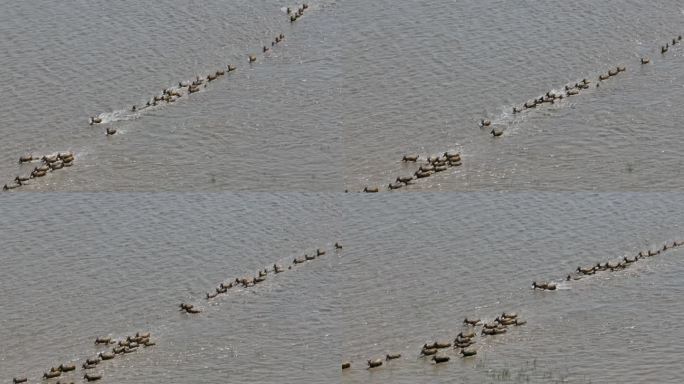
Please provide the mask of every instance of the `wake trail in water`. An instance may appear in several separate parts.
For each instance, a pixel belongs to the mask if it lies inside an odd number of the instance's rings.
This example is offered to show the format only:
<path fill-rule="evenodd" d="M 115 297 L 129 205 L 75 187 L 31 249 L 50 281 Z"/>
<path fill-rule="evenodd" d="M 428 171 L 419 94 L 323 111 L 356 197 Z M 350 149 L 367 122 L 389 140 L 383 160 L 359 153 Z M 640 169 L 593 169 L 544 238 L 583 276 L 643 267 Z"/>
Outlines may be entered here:
<path fill-rule="evenodd" d="M 134 120 L 141 117 L 142 112 L 147 110 L 147 108 L 137 112 L 133 112 L 126 110 L 117 110 L 110 112 L 104 112 L 98 115 L 98 118 L 102 119 L 102 123 L 110 123 L 120 121 L 125 121 Z"/>

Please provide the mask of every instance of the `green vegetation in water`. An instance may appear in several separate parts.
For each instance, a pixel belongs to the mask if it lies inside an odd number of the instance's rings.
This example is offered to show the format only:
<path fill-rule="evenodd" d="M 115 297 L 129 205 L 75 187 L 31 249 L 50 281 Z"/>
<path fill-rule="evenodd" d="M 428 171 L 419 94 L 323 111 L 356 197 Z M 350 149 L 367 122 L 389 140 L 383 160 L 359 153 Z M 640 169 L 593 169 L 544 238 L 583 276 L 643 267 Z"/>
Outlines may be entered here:
<path fill-rule="evenodd" d="M 492 362 L 488 361 L 486 356 L 482 356 L 475 364 L 475 368 L 484 372 L 489 378 L 491 383 L 499 383 L 503 382 L 510 383 L 535 383 L 539 382 L 556 384 L 569 383 L 581 383 L 590 384 L 591 380 L 585 377 L 574 377 L 567 369 L 563 372 L 560 372 L 542 368 L 537 363 L 537 359 L 530 360 L 523 362 L 520 366 L 512 367 L 506 364 L 502 367 L 498 362 Z"/>

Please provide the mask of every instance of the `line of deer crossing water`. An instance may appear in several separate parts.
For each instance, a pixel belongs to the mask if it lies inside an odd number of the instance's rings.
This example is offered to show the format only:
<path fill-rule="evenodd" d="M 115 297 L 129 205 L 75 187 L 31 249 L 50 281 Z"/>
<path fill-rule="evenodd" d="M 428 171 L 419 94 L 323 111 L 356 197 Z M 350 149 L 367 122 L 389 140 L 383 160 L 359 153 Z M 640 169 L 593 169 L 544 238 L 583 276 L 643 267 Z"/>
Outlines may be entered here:
<path fill-rule="evenodd" d="M 66 151 L 43 155 L 26 154 L 19 157 L 19 161 L 20 167 L 24 173 L 16 175 L 14 179 L 7 183 L 3 187 L 3 191 L 10 191 L 32 183 L 34 179 L 42 178 L 53 172 L 63 169 L 72 167 L 74 163 L 75 157 L 74 153 L 70 151 Z M 32 169 L 26 169 L 31 166 L 36 162 L 40 163 Z"/>
<path fill-rule="evenodd" d="M 508 333 L 509 329 L 528 323 L 515 312 L 503 312 L 492 321 L 484 321 L 476 317 L 466 317 L 463 321 L 463 327 L 451 342 L 451 338 L 426 342 L 421 346 L 417 357 L 433 364 L 441 364 L 449 362 L 454 355 L 466 358 L 476 357 L 478 350 L 477 345 L 485 343 L 487 338 Z M 395 352 L 387 352 L 383 358 L 371 357 L 366 362 L 367 369 L 377 369 L 386 364 L 395 365 L 403 357 L 401 353 Z M 341 365 L 343 371 L 351 369 L 353 361 L 344 361 Z"/>
<path fill-rule="evenodd" d="M 281 274 L 285 272 L 294 270 L 298 266 L 321 258 L 331 252 L 340 252 L 343 248 L 340 242 L 335 242 L 332 251 L 316 248 L 312 253 L 306 253 L 302 256 L 297 256 L 293 258 L 291 264 L 286 267 L 276 261 L 272 266 L 268 266 L 257 271 L 253 274 L 232 278 L 218 284 L 214 291 L 205 293 L 205 300 L 211 300 L 217 298 L 222 295 L 227 295 L 230 290 L 239 288 L 250 289 L 266 281 L 268 276 Z M 202 308 L 198 307 L 193 304 L 183 302 L 179 306 L 181 311 L 190 314 L 197 314 L 202 312 Z"/>
<path fill-rule="evenodd" d="M 230 63 L 223 67 L 212 70 L 205 75 L 195 75 L 193 79 L 180 80 L 177 84 L 162 89 L 160 93 L 152 96 L 141 104 L 135 104 L 126 109 L 109 112 L 103 112 L 95 116 L 89 117 L 88 122 L 90 126 L 105 124 L 115 121 L 140 118 L 146 113 L 174 103 L 179 100 L 187 98 L 191 95 L 208 89 L 209 84 L 238 70 L 238 65 Z M 64 161 L 61 157 L 62 152 L 43 156 L 31 154 L 20 155 L 21 164 L 42 160 L 46 163 L 31 171 L 29 175 L 18 175 L 12 180 L 3 186 L 3 191 L 11 191 L 29 183 L 31 179 L 45 176 L 49 172 L 66 167 L 70 167 L 73 163 L 73 152 L 64 152 L 71 155 L 71 160 Z M 307 11 L 311 9 L 308 4 L 304 3 L 296 7 L 287 7 L 287 16 L 292 24 L 304 17 Z M 278 33 L 274 38 L 270 45 L 264 45 L 260 50 L 265 57 L 273 50 L 284 41 L 286 37 L 284 33 Z M 259 60 L 257 53 L 246 53 L 247 61 L 250 66 Z M 108 125 L 104 130 L 105 136 L 109 137 L 117 134 L 117 129 Z M 56 157 L 56 161 L 47 161 Z"/>
<path fill-rule="evenodd" d="M 84 373 L 83 380 L 88 381 L 100 380 L 103 376 L 100 364 L 105 361 L 136 352 L 141 348 L 146 348 L 156 345 L 149 332 L 138 332 L 134 335 L 130 335 L 117 339 L 109 335 L 95 338 L 95 345 L 112 345 L 111 350 L 100 351 L 95 357 L 85 358 L 84 362 L 81 367 Z M 342 252 L 343 247 L 340 242 L 335 242 L 330 251 L 318 247 L 312 253 L 307 252 L 302 256 L 297 256 L 292 259 L 291 264 L 286 267 L 276 261 L 272 267 L 267 267 L 256 272 L 254 276 L 250 275 L 236 278 L 219 284 L 214 293 L 206 293 L 206 300 L 214 299 L 223 294 L 228 294 L 230 289 L 241 287 L 251 289 L 264 282 L 272 274 L 279 274 L 289 271 L 294 271 L 297 266 L 312 262 L 332 253 Z M 76 366 L 77 358 L 71 362 L 52 367 L 44 373 L 43 379 L 50 379 L 59 378 L 60 382 L 68 383 L 75 378 Z M 198 314 L 202 312 L 202 308 L 198 307 L 193 304 L 181 303 L 180 310 L 188 314 Z M 14 377 L 13 383 L 28 383 L 28 377 Z"/>
<path fill-rule="evenodd" d="M 449 152 L 445 152 L 444 155 L 426 155 L 408 154 L 403 157 L 402 161 L 416 162 L 424 159 L 428 163 L 421 167 L 412 175 L 399 175 L 394 182 L 390 182 L 385 189 L 377 185 L 366 185 L 361 192 L 373 193 L 383 191 L 393 191 L 413 185 L 417 180 L 429 177 L 438 172 L 445 171 L 450 167 L 462 165 L 460 156 L 456 165 L 447 160 Z M 560 104 L 571 98 L 581 95 L 592 87 L 593 81 L 587 78 L 583 78 L 574 82 L 549 90 L 544 93 L 525 102 L 511 107 L 511 114 L 505 116 L 518 116 L 531 113 L 542 108 L 546 105 Z M 482 129 L 486 128 L 495 139 L 504 136 L 506 129 L 505 121 L 498 123 L 487 117 L 480 120 L 477 126 Z M 599 73 L 595 81 L 595 88 L 600 87 L 602 83 L 614 78 L 628 69 L 626 65 L 617 65 Z M 666 54 L 670 48 L 682 43 L 682 35 L 673 38 L 664 45 L 660 46 L 659 50 L 662 55 Z M 639 65 L 651 64 L 652 58 L 644 56 L 639 59 Z M 434 160 L 438 161 L 439 166 L 432 167 Z M 493 120 L 504 120 L 503 116 Z M 454 153 L 460 155 L 459 151 Z"/>
<path fill-rule="evenodd" d="M 147 98 L 143 104 L 139 105 L 134 104 L 128 109 L 111 112 L 103 112 L 95 116 L 89 117 L 89 125 L 93 125 L 105 123 L 112 121 L 119 116 L 138 118 L 142 117 L 146 113 L 168 105 L 193 94 L 205 90 L 211 82 L 215 81 L 227 74 L 236 71 L 238 68 L 236 64 L 226 64 L 225 66 L 217 69 L 208 71 L 207 75 L 195 75 L 193 79 L 180 80 L 177 84 L 162 89 L 160 93 Z M 291 23 L 293 23 L 303 17 L 306 11 L 310 9 L 308 4 L 304 3 L 294 9 L 287 7 L 287 13 Z M 265 55 L 269 54 L 274 48 L 285 40 L 285 34 L 279 33 L 274 38 L 269 47 L 265 45 L 259 50 Z M 250 65 L 257 62 L 258 58 L 257 54 L 252 52 L 246 54 L 248 64 Z M 115 129 L 112 134 L 116 133 Z"/>
<path fill-rule="evenodd" d="M 600 261 L 595 264 L 591 264 L 577 267 L 575 271 L 567 275 L 564 279 L 567 282 L 577 281 L 599 273 L 616 272 L 626 269 L 638 262 L 643 261 L 649 258 L 663 254 L 667 251 L 676 249 L 684 244 L 684 240 L 667 241 L 663 246 L 641 251 L 635 255 L 631 256 L 625 256 L 602 262 Z M 559 283 L 551 281 L 533 281 L 532 288 L 538 290 L 542 290 L 555 291 Z"/>
<path fill-rule="evenodd" d="M 136 353 L 141 348 L 147 348 L 157 345 L 153 339 L 151 339 L 151 332 L 138 332 L 134 335 L 128 335 L 123 337 L 118 340 L 110 336 L 102 337 L 98 337 L 94 340 L 96 345 L 114 345 L 110 350 L 104 350 L 99 352 L 94 356 L 81 359 L 76 359 L 69 362 L 53 366 L 43 374 L 42 379 L 46 380 L 55 379 L 59 379 L 56 384 L 63 384 L 72 383 L 79 378 L 76 362 L 83 360 L 81 367 L 82 379 L 87 382 L 99 380 L 103 378 L 102 366 L 108 361 L 122 356 Z M 30 382 L 26 376 L 12 378 L 14 384 Z"/>
<path fill-rule="evenodd" d="M 524 325 L 528 323 L 515 312 L 504 312 L 493 320 L 489 321 L 484 321 L 477 317 L 465 317 L 462 329 L 452 341 L 448 339 L 432 341 L 423 344 L 418 354 L 419 358 L 431 357 L 429 361 L 435 364 L 441 364 L 449 362 L 454 355 L 465 358 L 477 356 L 478 350 L 478 345 L 482 345 L 486 337 L 505 334 L 513 327 Z M 601 272 L 614 272 L 624 270 L 638 261 L 660 255 L 667 251 L 675 249 L 684 245 L 684 240 L 667 241 L 664 245 L 646 250 L 641 250 L 638 254 L 604 262 L 598 262 L 594 265 L 582 266 L 578 267 L 575 273 L 570 274 L 564 279 L 569 282 L 576 281 Z M 364 365 L 367 369 L 377 369 L 389 364 L 394 365 L 404 357 L 401 353 L 389 351 L 383 358 L 375 356 L 368 359 Z M 557 283 L 546 281 L 534 281 L 531 288 L 535 290 L 552 291 L 557 291 Z M 343 371 L 349 370 L 353 364 L 352 360 L 342 361 L 341 367 Z"/>

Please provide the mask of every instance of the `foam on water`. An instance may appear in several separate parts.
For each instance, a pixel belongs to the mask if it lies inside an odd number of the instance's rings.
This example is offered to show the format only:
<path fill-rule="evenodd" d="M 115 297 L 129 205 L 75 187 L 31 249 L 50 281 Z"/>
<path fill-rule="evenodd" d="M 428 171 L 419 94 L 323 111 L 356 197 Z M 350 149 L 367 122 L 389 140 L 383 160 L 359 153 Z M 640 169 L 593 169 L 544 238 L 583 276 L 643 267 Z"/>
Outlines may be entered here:
<path fill-rule="evenodd" d="M 121 109 L 123 110 L 117 110 L 110 112 L 106 112 L 100 113 L 97 117 L 102 118 L 102 124 L 110 123 L 118 121 L 124 121 L 133 119 L 139 117 L 139 114 L 132 114 L 128 111 Z"/>

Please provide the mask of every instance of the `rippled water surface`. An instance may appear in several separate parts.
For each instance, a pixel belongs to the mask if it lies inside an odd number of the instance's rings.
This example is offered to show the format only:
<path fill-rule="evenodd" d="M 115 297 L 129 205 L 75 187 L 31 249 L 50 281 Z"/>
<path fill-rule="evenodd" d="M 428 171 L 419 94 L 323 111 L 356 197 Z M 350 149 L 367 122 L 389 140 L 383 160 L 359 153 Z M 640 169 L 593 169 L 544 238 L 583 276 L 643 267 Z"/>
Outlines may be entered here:
<path fill-rule="evenodd" d="M 147 5 L 132 1 L 72 1 L 46 2 L 29 0 L 18 2 L 2 1 L 0 20 L 0 73 L 7 81 L 1 114 L 0 177 L 7 181 L 35 166 L 15 164 L 21 154 L 76 150 L 76 167 L 48 175 L 21 190 L 152 191 L 168 190 L 353 191 L 368 185 L 384 186 L 392 180 L 415 169 L 398 161 L 406 153 L 430 154 L 455 149 L 463 153 L 463 165 L 421 181 L 409 190 L 670 190 L 683 188 L 680 127 L 684 77 L 684 45 L 675 45 L 663 56 L 658 47 L 683 32 L 684 7 L 677 1 L 544 2 L 487 0 L 458 3 L 447 1 L 314 1 L 303 18 L 291 24 L 284 10 L 293 4 L 272 0 L 231 2 L 166 0 Z M 169 105 L 134 114 L 128 110 L 180 81 L 206 75 L 229 63 L 238 65 L 237 71 L 211 83 L 207 89 Z M 593 79 L 592 88 L 573 98 L 514 116 L 511 107 L 582 78 Z M 596 76 L 619 64 L 628 70 L 595 89 Z M 505 129 L 503 137 L 494 138 L 477 125 L 482 117 Z M 259 50 L 281 32 L 286 39 L 264 55 Z M 103 114 L 104 124 L 88 126 L 88 117 Z M 106 126 L 118 129 L 116 136 L 104 136 Z M 639 65 L 641 56 L 652 57 L 652 65 Z M 247 64 L 248 53 L 258 54 L 257 63 Z"/>
<path fill-rule="evenodd" d="M 325 196 L 189 194 L 49 194 L 37 199 L 25 194 L 1 200 L 0 207 L 7 224 L 0 233 L 2 271 L 0 305 L 2 348 L 0 352 L 0 380 L 7 381 L 16 376 L 27 375 L 33 383 L 45 370 L 71 360 L 79 365 L 105 348 L 93 344 L 95 336 L 110 335 L 116 338 L 143 330 L 150 331 L 158 345 L 102 364 L 103 382 L 118 383 L 128 381 L 152 383 L 175 382 L 198 383 L 205 382 L 310 383 L 339 381 L 339 354 L 332 353 L 340 341 L 334 297 L 333 268 L 341 254 L 333 252 L 248 290 L 236 288 L 230 294 L 207 303 L 204 296 L 221 282 L 251 274 L 276 262 L 288 265 L 292 258 L 322 247 L 330 248 L 339 235 L 338 204 Z M 180 301 L 193 303 L 204 310 L 192 318 L 178 311 Z"/>
<path fill-rule="evenodd" d="M 390 196 L 340 199 L 327 194 L 47 194 L 14 194 L 0 202 L 4 214 L 0 308 L 2 347 L 0 361 L 2 381 L 23 374 L 35 379 L 51 366 L 70 360 L 79 364 L 103 348 L 92 345 L 95 335 L 119 337 L 140 330 L 152 331 L 158 346 L 101 364 L 105 382 L 201 382 L 313 383 L 518 382 L 680 382 L 682 376 L 679 322 L 684 313 L 682 280 L 684 247 L 644 260 L 623 271 L 603 274 L 565 284 L 563 277 L 580 265 L 619 258 L 684 237 L 684 223 L 678 213 L 684 210 L 684 196 L 677 194 L 615 194 L 461 193 Z M 452 340 L 466 315 L 490 320 L 503 311 L 517 311 L 529 324 L 511 329 L 508 334 L 478 340 L 478 357 L 461 360 L 452 349 L 444 352 L 455 360 L 439 368 L 417 357 L 421 344 L 433 339 Z M 345 247 L 280 274 L 251 289 L 238 289 L 208 303 L 203 296 L 220 282 L 250 274 L 275 262 L 290 265 L 292 258 L 320 247 L 330 249 L 336 240 Z M 398 350 L 404 356 L 385 367 L 366 371 L 364 360 Z M 546 279 L 560 282 L 557 292 L 532 291 L 530 281 Z M 204 312 L 191 317 L 176 310 L 180 301 L 196 303 Z M 352 369 L 339 373 L 342 360 L 352 360 Z"/>
<path fill-rule="evenodd" d="M 567 284 L 562 281 L 565 275 L 582 265 L 619 258 L 684 236 L 684 223 L 678 214 L 684 207 L 682 195 L 576 194 L 507 194 L 468 193 L 458 194 L 401 195 L 386 199 L 366 199 L 346 205 L 343 237 L 348 246 L 340 266 L 341 325 L 343 359 L 352 361 L 352 368 L 342 372 L 342 383 L 445 383 L 520 382 L 551 383 L 680 382 L 684 376 L 678 324 L 684 312 L 682 273 L 684 269 L 684 247 L 638 262 L 624 271 L 601 274 Z M 490 321 L 504 311 L 517 311 L 529 324 L 511 328 L 507 334 L 477 339 L 478 356 L 462 360 L 452 348 L 443 352 L 454 360 L 443 366 L 436 366 L 427 359 L 418 357 L 422 345 L 431 340 L 454 340 L 466 315 Z M 366 370 L 365 360 L 384 356 L 388 352 L 401 352 L 403 357 L 377 369 Z M 531 280 L 558 280 L 560 290 L 553 292 L 532 291 Z"/>
<path fill-rule="evenodd" d="M 47 2 L 30 0 L 23 2 L 1 1 L 0 73 L 8 82 L 1 111 L 0 176 L 7 180 L 30 169 L 35 165 L 17 166 L 20 154 L 57 152 L 69 149 L 76 152 L 76 166 L 41 179 L 23 190 L 151 191 L 170 190 L 341 190 L 339 166 L 341 127 L 335 104 L 340 78 L 337 9 L 336 1 L 312 2 L 304 17 L 291 25 L 285 9 L 296 4 L 279 1 L 189 1 L 166 0 L 148 4 L 135 1 L 79 1 Z M 163 89 L 199 75 L 204 76 L 232 63 L 238 70 L 210 83 L 206 89 L 173 103 L 137 113 L 129 112 L 133 104 L 139 107 Z M 264 54 L 260 50 L 282 32 L 285 40 Z M 104 124 L 88 126 L 88 118 L 102 113 Z M 109 138 L 104 133 L 107 126 L 119 131 Z M 248 64 L 248 54 L 258 54 L 258 61 Z"/>
<path fill-rule="evenodd" d="M 104 348 L 92 344 L 95 336 L 120 336 L 150 330 L 158 344 L 99 366 L 104 382 L 181 383 L 245 382 L 265 383 L 548 383 L 683 382 L 681 332 L 684 246 L 641 261 L 625 270 L 566 283 L 563 278 L 579 266 L 622 257 L 684 237 L 684 187 L 681 126 L 684 91 L 684 40 L 661 55 L 660 46 L 683 34 L 684 5 L 676 1 L 407 1 L 313 0 L 301 19 L 290 23 L 286 8 L 298 4 L 277 0 L 237 1 L 14 1 L 0 0 L 0 73 L 6 84 L 0 109 L 0 186 L 30 172 L 38 163 L 18 164 L 20 155 L 74 151 L 74 165 L 0 195 L 0 382 L 25 375 L 34 383 L 51 366 L 70 361 L 80 364 Z M 478 356 L 463 360 L 450 348 L 451 363 L 437 366 L 417 356 L 421 345 L 430 340 L 453 340 L 465 315 L 491 320 L 504 311 L 516 311 L 529 322 L 501 336 L 477 339 Z M 414 172 L 419 165 L 399 161 L 406 154 L 431 155 L 459 150 L 463 163 L 396 191 L 448 193 L 343 194 L 376 185 L 384 192 L 391 181 Z M 320 246 L 328 254 L 268 278 L 265 283 L 208 301 L 204 297 L 220 283 L 312 252 Z M 238 68 L 177 102 L 144 108 L 149 99 L 181 81 L 209 75 L 231 63 Z M 513 115 L 512 107 L 585 78 L 592 80 L 590 88 L 572 97 Z M 389 352 L 402 352 L 401 358 L 369 371 L 365 361 Z M 551 293 L 531 290 L 532 280 L 556 280 L 560 289 Z M 193 317 L 178 310 L 179 302 L 195 303 L 203 312 Z M 600 83 L 597 76 L 620 64 L 627 71 Z M 486 118 L 504 134 L 494 137 L 477 123 Z M 340 371 L 341 361 L 352 361 L 352 369 Z M 102 124 L 88 125 L 91 115 L 102 119 Z M 333 251 L 334 241 L 342 241 L 345 249 Z M 81 380 L 81 369 L 65 379 Z M 270 45 L 282 32 L 284 41 Z"/>
<path fill-rule="evenodd" d="M 399 161 L 405 153 L 432 154 L 454 149 L 462 151 L 463 165 L 418 182 L 411 190 L 659 190 L 682 189 L 681 108 L 676 101 L 684 95 L 684 46 L 678 44 L 662 57 L 657 48 L 682 32 L 683 8 L 681 2 L 595 1 L 489 1 L 464 2 L 436 1 L 421 3 L 410 1 L 357 2 L 344 13 L 344 23 L 353 27 L 346 39 L 344 57 L 346 185 L 350 190 L 362 190 L 364 185 L 386 185 L 400 175 L 412 173 L 416 167 L 402 165 Z M 596 82 L 598 75 L 617 65 L 626 65 L 626 72 L 569 100 L 514 116 L 511 109 L 552 89 L 561 90 L 565 84 L 587 78 Z M 494 138 L 477 124 L 484 117 L 506 129 L 502 137 Z M 640 56 L 650 56 L 654 63 L 643 67 L 639 64 Z"/>

